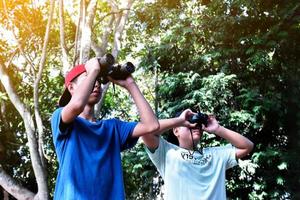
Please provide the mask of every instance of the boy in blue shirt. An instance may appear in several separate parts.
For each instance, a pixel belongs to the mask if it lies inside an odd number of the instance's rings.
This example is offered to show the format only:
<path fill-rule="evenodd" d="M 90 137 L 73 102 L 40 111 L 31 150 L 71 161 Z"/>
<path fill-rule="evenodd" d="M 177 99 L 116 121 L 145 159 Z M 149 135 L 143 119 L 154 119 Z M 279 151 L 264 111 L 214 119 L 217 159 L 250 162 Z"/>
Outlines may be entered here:
<path fill-rule="evenodd" d="M 92 58 L 84 65 L 77 65 L 69 72 L 65 78 L 65 90 L 59 102 L 59 107 L 53 114 L 51 122 L 54 143 L 59 163 L 59 168 L 55 190 L 54 199 L 61 200 L 81 199 L 94 200 L 125 199 L 122 170 L 120 152 L 135 145 L 139 136 L 153 133 L 159 129 L 159 124 L 155 115 L 150 106 L 143 96 L 131 75 L 124 80 L 114 80 L 108 77 L 110 81 L 126 89 L 132 97 L 140 114 L 140 122 L 126 122 L 115 119 L 103 120 L 96 120 L 94 116 L 94 107 L 99 101 L 101 97 L 101 86 L 97 79 L 101 67 L 96 58 Z"/>

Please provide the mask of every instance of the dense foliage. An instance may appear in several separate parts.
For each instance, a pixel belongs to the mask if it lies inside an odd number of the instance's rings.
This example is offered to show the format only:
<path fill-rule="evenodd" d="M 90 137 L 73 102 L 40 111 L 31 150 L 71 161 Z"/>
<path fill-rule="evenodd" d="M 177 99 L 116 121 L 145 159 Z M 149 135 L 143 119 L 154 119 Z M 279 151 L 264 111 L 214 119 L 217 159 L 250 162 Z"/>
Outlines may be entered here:
<path fill-rule="evenodd" d="M 159 70 L 158 100 L 160 107 L 158 114 L 162 118 L 171 116 L 178 110 L 189 107 L 216 114 L 222 124 L 245 135 L 253 141 L 256 145 L 254 152 L 245 160 L 241 164 L 241 169 L 236 169 L 228 173 L 228 182 L 227 186 L 229 198 L 252 199 L 286 199 L 299 197 L 299 167 L 299 163 L 296 158 L 299 151 L 299 92 L 299 69 L 300 59 L 299 54 L 300 10 L 298 1 L 257 1 L 180 1 L 161 1 L 151 4 L 141 5 L 135 13 L 139 23 L 135 22 L 134 27 L 130 32 L 139 31 L 144 47 L 135 55 L 143 57 L 141 65 L 154 72 Z M 218 145 L 224 141 L 209 137 L 204 140 L 205 145 Z M 133 39 L 137 39 L 137 35 L 133 34 Z"/>

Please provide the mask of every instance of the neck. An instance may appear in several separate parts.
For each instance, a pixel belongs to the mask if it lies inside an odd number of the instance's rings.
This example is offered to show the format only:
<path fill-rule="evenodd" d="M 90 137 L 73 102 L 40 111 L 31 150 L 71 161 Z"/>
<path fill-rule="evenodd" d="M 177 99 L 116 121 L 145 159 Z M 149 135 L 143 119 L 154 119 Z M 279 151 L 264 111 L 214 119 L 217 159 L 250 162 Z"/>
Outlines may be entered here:
<path fill-rule="evenodd" d="M 86 105 L 83 111 L 84 112 L 81 112 L 79 116 L 86 119 L 90 121 L 95 121 L 94 110 L 94 106 Z"/>
<path fill-rule="evenodd" d="M 188 150 L 194 150 L 193 143 L 191 142 L 180 142 L 179 145 L 180 147 Z"/>
<path fill-rule="evenodd" d="M 192 140 L 188 140 L 186 141 L 179 140 L 179 145 L 180 147 L 188 150 L 197 150 L 195 149 L 194 149 L 193 142 Z M 196 148 L 198 143 L 199 143 L 200 139 L 198 139 L 194 140 L 194 141 L 195 148 Z"/>

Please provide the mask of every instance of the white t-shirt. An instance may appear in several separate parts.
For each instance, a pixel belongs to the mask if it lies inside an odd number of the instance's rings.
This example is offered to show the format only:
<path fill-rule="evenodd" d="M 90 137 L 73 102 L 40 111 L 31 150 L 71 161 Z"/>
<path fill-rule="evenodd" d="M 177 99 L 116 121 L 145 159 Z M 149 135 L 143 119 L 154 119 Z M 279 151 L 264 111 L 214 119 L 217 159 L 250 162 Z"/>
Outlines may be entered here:
<path fill-rule="evenodd" d="M 198 151 L 194 152 L 181 148 L 168 142 L 162 138 L 160 138 L 159 146 L 154 153 L 151 152 L 146 148 L 147 153 L 154 164 L 157 168 L 165 183 L 165 193 L 164 200 L 221 200 L 226 199 L 225 174 L 226 169 L 233 167 L 237 164 L 235 153 L 236 152 L 235 147 L 229 145 L 222 147 L 212 147 L 203 149 L 203 156 Z"/>

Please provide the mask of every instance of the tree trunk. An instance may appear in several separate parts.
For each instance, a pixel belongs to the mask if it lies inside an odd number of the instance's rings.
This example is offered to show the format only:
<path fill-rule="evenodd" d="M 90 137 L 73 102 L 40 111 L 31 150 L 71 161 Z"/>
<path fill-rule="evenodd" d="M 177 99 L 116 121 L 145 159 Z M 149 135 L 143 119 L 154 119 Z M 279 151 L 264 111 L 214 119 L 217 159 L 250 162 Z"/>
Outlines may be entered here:
<path fill-rule="evenodd" d="M 9 193 L 5 190 L 3 188 L 3 200 L 9 200 Z"/>
<path fill-rule="evenodd" d="M 1 82 L 5 89 L 8 95 L 10 100 L 17 110 L 22 118 L 23 119 L 28 140 L 28 144 L 33 170 L 36 178 L 38 189 L 38 193 L 32 197 L 32 193 L 27 190 L 19 185 L 1 169 L 1 180 L 0 185 L 6 189 L 12 195 L 19 199 L 31 199 L 46 200 L 48 199 L 49 195 L 47 183 L 47 179 L 45 167 L 45 163 L 43 153 L 43 126 L 41 117 L 39 113 L 39 101 L 38 103 L 39 93 L 38 88 L 42 75 L 43 68 L 45 64 L 46 56 L 46 51 L 48 42 L 51 23 L 54 9 L 54 5 L 55 1 L 51 0 L 50 9 L 46 31 L 45 35 L 41 58 L 38 66 L 39 70 L 37 76 L 35 79 L 33 88 L 34 92 L 34 109 L 36 122 L 38 130 L 38 143 L 36 136 L 34 121 L 31 115 L 30 111 L 20 99 L 14 88 L 9 76 L 7 74 L 4 66 L 0 63 L 0 76 Z M 21 52 L 24 52 L 21 46 L 19 45 Z M 28 60 L 28 61 L 32 66 L 34 64 Z M 23 192 L 25 196 L 22 195 Z"/>
<path fill-rule="evenodd" d="M 29 200 L 34 199 L 35 194 L 23 187 L 19 184 L 3 170 L 1 166 L 0 167 L 0 184 L 3 188 L 5 190 L 8 192 L 17 199 L 20 200 Z"/>
<path fill-rule="evenodd" d="M 24 122 L 28 140 L 28 144 L 31 160 L 34 173 L 37 181 L 38 187 L 38 192 L 37 199 L 48 199 L 47 179 L 46 178 L 44 170 L 38 150 L 38 146 L 37 141 L 35 134 L 35 128 L 33 120 L 30 112 L 27 108 L 21 101 L 17 94 L 12 86 L 11 80 L 9 78 L 5 71 L 3 66 L 0 63 L 0 78 L 1 82 L 5 89 L 8 95 L 10 100 L 13 104 L 21 116 Z M 14 192 L 16 190 L 10 190 L 10 191 Z M 10 193 L 13 195 L 15 194 Z M 0 184 L 3 186 L 1 183 Z"/>

